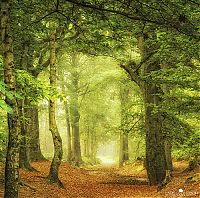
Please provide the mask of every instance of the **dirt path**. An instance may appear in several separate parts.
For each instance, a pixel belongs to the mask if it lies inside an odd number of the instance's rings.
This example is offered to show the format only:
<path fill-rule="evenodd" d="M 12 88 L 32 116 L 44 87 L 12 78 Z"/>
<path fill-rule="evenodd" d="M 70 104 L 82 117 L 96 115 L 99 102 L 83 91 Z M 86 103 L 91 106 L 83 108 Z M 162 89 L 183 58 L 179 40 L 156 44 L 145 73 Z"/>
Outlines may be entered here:
<path fill-rule="evenodd" d="M 182 175 L 178 173 L 185 167 L 182 167 L 176 170 L 176 176 L 173 180 L 165 189 L 160 192 L 157 192 L 157 186 L 148 186 L 146 178 L 146 172 L 141 165 L 128 165 L 122 168 L 114 167 L 104 167 L 100 166 L 83 168 L 75 168 L 71 166 L 66 163 L 62 163 L 60 170 L 60 178 L 62 181 L 65 189 L 61 189 L 54 185 L 49 185 L 45 178 L 47 176 L 50 164 L 50 162 L 36 162 L 38 163 L 33 163 L 33 167 L 39 171 L 37 172 L 31 172 L 23 170 L 20 170 L 20 174 L 22 181 L 30 186 L 22 186 L 20 189 L 20 198 L 90 198 L 129 198 L 134 197 L 138 198 L 149 197 L 187 197 L 198 197 L 198 183 L 189 184 L 185 184 L 185 181 L 189 175 Z M 0 181 L 0 197 L 3 197 L 3 185 Z M 179 192 L 179 189 L 183 189 L 184 192 Z M 2 167 L 1 174 L 3 169 Z"/>

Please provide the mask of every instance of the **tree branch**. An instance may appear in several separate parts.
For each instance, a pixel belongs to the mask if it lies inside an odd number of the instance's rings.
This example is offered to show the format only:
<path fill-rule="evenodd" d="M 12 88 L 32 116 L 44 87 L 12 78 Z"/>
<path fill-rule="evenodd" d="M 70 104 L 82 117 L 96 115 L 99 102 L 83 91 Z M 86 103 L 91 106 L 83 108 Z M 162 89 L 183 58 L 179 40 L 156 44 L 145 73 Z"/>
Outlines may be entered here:
<path fill-rule="evenodd" d="M 139 76 L 135 71 L 134 69 L 129 66 L 131 65 L 121 64 L 120 67 L 124 69 L 130 76 L 132 81 L 134 81 L 140 88 L 142 86 L 142 82 L 143 82 Z"/>

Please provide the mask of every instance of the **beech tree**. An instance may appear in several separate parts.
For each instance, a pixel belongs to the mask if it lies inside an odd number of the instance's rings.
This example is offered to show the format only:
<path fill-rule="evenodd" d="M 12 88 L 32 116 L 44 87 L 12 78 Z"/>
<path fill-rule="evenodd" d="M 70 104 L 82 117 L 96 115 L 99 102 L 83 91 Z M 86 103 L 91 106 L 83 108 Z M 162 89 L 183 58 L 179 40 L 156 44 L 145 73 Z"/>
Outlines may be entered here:
<path fill-rule="evenodd" d="M 11 107 L 13 111 L 12 113 L 8 113 L 7 117 L 8 121 L 8 133 L 9 131 L 8 142 L 6 159 L 5 174 L 5 189 L 4 198 L 14 198 L 18 197 L 19 179 L 19 136 L 20 128 L 18 107 L 17 102 L 15 97 L 10 98 L 6 97 L 6 103 Z M 2 44 L 4 71 L 4 75 L 5 83 L 10 91 L 16 92 L 16 83 L 14 71 L 13 45 L 13 42 L 11 30 L 11 24 L 10 11 L 12 4 L 9 0 L 4 0 L 6 1 L 1 1 L 1 32 Z"/>
<path fill-rule="evenodd" d="M 48 178 L 50 181 L 50 182 L 55 183 L 60 186 L 62 186 L 62 184 L 59 178 L 58 171 L 59 171 L 59 167 L 61 163 L 63 153 L 62 148 L 62 140 L 58 131 L 55 115 L 55 99 L 53 95 L 51 97 L 50 95 L 49 106 L 49 129 L 52 135 L 53 140 L 54 144 L 54 156 L 51 165 L 49 173 Z M 56 32 L 52 32 L 50 36 L 50 85 L 53 89 L 56 88 L 56 80 L 57 76 L 56 63 Z"/>

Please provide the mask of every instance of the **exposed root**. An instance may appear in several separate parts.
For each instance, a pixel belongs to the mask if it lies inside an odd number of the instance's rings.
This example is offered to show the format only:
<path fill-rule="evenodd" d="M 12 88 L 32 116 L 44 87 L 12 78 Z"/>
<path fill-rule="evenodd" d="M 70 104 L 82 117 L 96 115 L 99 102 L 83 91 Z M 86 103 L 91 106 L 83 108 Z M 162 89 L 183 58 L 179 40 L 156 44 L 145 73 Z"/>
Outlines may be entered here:
<path fill-rule="evenodd" d="M 187 173 L 199 168 L 199 161 L 196 159 L 192 159 L 194 160 L 189 161 L 189 164 L 188 166 L 185 170 L 184 169 L 182 173 Z"/>
<path fill-rule="evenodd" d="M 166 187 L 167 184 L 171 182 L 172 178 L 170 171 L 171 170 L 166 170 L 166 176 L 164 180 L 162 182 L 158 184 L 157 188 L 157 192 L 161 191 L 162 189 Z"/>
<path fill-rule="evenodd" d="M 34 187 L 22 181 L 21 182 L 20 180 L 19 185 L 24 187 L 24 186 L 28 187 L 35 192 L 38 190 Z"/>
<path fill-rule="evenodd" d="M 63 188 L 64 189 L 65 188 L 63 184 L 60 180 L 61 179 L 56 178 L 58 179 L 54 179 L 47 177 L 46 178 L 46 179 L 49 184 L 53 184 L 59 187 L 59 188 Z"/>

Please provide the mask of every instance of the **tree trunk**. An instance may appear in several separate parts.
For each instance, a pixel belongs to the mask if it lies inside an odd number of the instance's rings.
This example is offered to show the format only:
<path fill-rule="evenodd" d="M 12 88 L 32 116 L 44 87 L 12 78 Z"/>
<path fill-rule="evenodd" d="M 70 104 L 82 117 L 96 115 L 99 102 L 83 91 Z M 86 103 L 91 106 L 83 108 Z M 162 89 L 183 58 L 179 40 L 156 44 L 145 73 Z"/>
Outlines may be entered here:
<path fill-rule="evenodd" d="M 127 117 L 126 115 L 128 110 L 127 106 L 128 104 L 128 100 L 129 90 L 124 83 L 122 86 L 121 84 L 120 91 L 121 109 L 121 123 L 120 140 L 119 158 L 119 166 L 124 166 L 122 165 L 126 162 L 125 161 L 129 160 L 128 145 L 128 139 L 127 124 L 126 126 L 127 121 Z"/>
<path fill-rule="evenodd" d="M 27 139 L 27 135 L 25 119 L 24 110 L 24 99 L 23 99 L 19 101 L 18 100 L 19 108 L 20 124 L 21 131 L 20 146 L 19 160 L 19 164 L 20 168 L 25 168 L 30 170 L 34 170 L 31 167 L 30 163 L 29 154 L 29 147 Z"/>
<path fill-rule="evenodd" d="M 52 97 L 49 101 L 49 129 L 51 132 L 53 140 L 54 146 L 54 156 L 51 165 L 49 173 L 48 178 L 51 183 L 55 183 L 59 186 L 61 187 L 63 186 L 60 180 L 59 179 L 58 172 L 59 174 L 59 167 L 61 163 L 63 153 L 62 148 L 62 140 L 58 131 L 55 115 L 55 99 Z M 56 33 L 52 33 L 50 37 L 50 86 L 56 88 L 56 64 Z"/>
<path fill-rule="evenodd" d="M 72 147 L 72 163 L 76 166 L 80 166 L 82 163 L 81 151 L 80 142 L 79 124 L 79 115 L 77 110 L 76 109 L 74 113 L 73 117 L 74 116 L 72 124 L 72 132 L 73 136 Z"/>
<path fill-rule="evenodd" d="M 164 137 L 165 135 L 164 142 L 165 149 L 166 165 L 166 171 L 170 173 L 167 175 L 171 175 L 171 171 L 173 171 L 173 165 L 171 151 L 172 153 L 172 142 L 173 138 L 169 131 L 162 131 L 165 133 Z M 165 83 L 162 87 L 162 89 L 165 95 L 166 94 L 170 94 L 170 86 L 166 84 Z M 164 68 L 165 69 L 169 69 L 169 66 L 165 64 L 161 65 L 162 69 Z"/>
<path fill-rule="evenodd" d="M 17 102 L 15 98 L 12 99 L 6 98 L 6 103 L 13 109 L 13 113 L 8 113 L 7 117 L 8 121 L 8 141 L 6 161 L 5 170 L 5 189 L 4 198 L 18 198 L 19 178 L 19 132 L 20 132 L 18 108 Z M 4 77 L 5 83 L 10 91 L 16 92 L 16 84 L 14 72 L 13 49 L 13 42 L 11 34 L 10 19 L 10 9 L 9 5 L 10 1 L 8 0 L 1 0 L 1 30 L 2 46 L 4 66 Z"/>
<path fill-rule="evenodd" d="M 71 145 L 72 147 L 71 143 L 72 145 L 71 140 L 71 129 L 69 115 L 70 117 L 69 108 L 67 102 L 65 102 L 65 111 L 66 117 L 67 133 L 67 142 L 68 146 L 67 155 L 67 160 L 70 164 L 71 163 L 72 157 L 72 150 Z"/>
<path fill-rule="evenodd" d="M 25 152 L 29 153 L 29 159 L 32 161 L 44 160 L 45 159 L 41 152 L 40 148 L 39 137 L 39 129 L 38 112 L 37 105 L 32 105 L 30 101 L 27 99 L 25 99 L 24 108 L 23 113 L 25 118 L 28 118 L 27 121 L 23 123 L 25 125 L 23 130 L 26 134 L 26 139 L 28 140 L 25 147 L 23 152 L 25 153 Z M 20 69 L 22 69 L 29 72 L 29 73 L 33 75 L 33 71 L 31 70 L 30 69 L 29 65 L 31 61 L 29 59 L 29 53 L 30 43 L 29 39 L 25 40 L 22 42 L 23 50 L 20 61 Z M 36 78 L 37 78 L 37 76 L 33 76 Z"/>
<path fill-rule="evenodd" d="M 171 156 L 172 145 L 171 140 L 172 142 L 171 138 L 167 138 L 167 140 L 165 137 L 165 150 L 166 164 L 166 170 L 169 170 L 170 172 L 173 171 L 172 154 Z"/>
<path fill-rule="evenodd" d="M 38 113 L 38 109 L 37 105 L 34 105 L 29 102 L 31 101 L 26 100 L 25 109 L 25 116 L 27 120 L 26 129 L 29 141 L 28 143 L 29 145 L 29 154 L 30 160 L 31 162 L 36 161 L 38 161 L 45 160 L 44 156 L 43 156 L 40 148 L 39 131 L 39 124 Z"/>
<path fill-rule="evenodd" d="M 96 158 L 97 147 L 96 136 L 96 132 L 94 126 L 92 128 L 90 139 L 91 137 L 91 142 L 90 146 L 91 146 L 90 150 L 91 152 L 89 156 L 91 160 L 92 160 L 95 164 L 97 159 Z"/>
<path fill-rule="evenodd" d="M 165 173 L 166 167 L 165 154 L 163 137 L 162 132 L 162 118 L 159 112 L 154 112 L 153 105 L 158 105 L 158 100 L 159 102 L 158 96 L 154 95 L 159 93 L 155 85 L 150 84 L 146 84 L 145 87 L 144 93 L 145 111 L 145 116 L 146 138 L 146 166 L 150 185 L 152 185 L 160 183 L 165 179 Z"/>
<path fill-rule="evenodd" d="M 124 163 L 129 160 L 128 144 L 128 133 L 121 131 L 120 134 L 120 144 L 119 159 L 119 166 L 123 166 Z"/>
<path fill-rule="evenodd" d="M 78 84 L 79 78 L 77 70 L 76 72 L 77 62 L 77 57 L 76 53 L 74 53 L 71 55 L 72 61 L 72 65 L 74 68 L 75 69 L 71 72 L 72 78 L 72 87 L 73 85 L 72 93 L 71 104 L 72 124 L 72 163 L 76 166 L 80 166 L 83 162 L 81 155 L 80 135 L 79 128 L 79 124 L 80 116 L 79 112 L 78 93 Z"/>
<path fill-rule="evenodd" d="M 162 128 L 162 124 L 163 120 L 161 114 L 157 108 L 161 101 L 161 97 L 162 91 L 160 85 L 156 85 L 155 83 L 145 80 L 143 83 L 143 95 L 145 106 L 145 117 L 146 139 L 146 165 L 148 178 L 151 185 L 159 184 L 165 179 L 166 171 L 166 162 L 165 155 L 164 140 Z M 154 58 L 148 60 L 148 58 L 152 52 L 158 48 L 155 44 L 148 46 L 145 44 L 145 40 L 143 36 L 140 36 L 138 45 L 140 49 L 142 57 L 142 61 L 146 59 L 145 63 L 143 67 L 143 75 L 146 76 L 150 75 L 152 71 L 156 71 L 160 69 L 160 65 L 158 61 Z M 146 39 L 151 38 L 149 34 Z M 155 35 L 152 33 L 152 37 Z"/>

